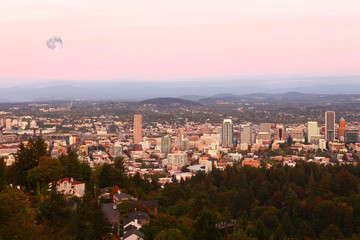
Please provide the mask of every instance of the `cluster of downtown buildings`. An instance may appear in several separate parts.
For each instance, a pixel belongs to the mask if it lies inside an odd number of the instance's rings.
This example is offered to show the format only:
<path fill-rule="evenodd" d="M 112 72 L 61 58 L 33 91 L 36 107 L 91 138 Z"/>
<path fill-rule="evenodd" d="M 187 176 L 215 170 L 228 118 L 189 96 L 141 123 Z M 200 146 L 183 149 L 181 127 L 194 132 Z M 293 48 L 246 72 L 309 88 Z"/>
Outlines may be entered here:
<path fill-rule="evenodd" d="M 134 115 L 133 121 L 122 122 L 103 116 L 79 120 L 71 124 L 60 119 L 37 119 L 31 116 L 15 117 L 8 116 L 0 120 L 2 131 L 0 137 L 0 156 L 5 158 L 7 165 L 13 164 L 20 140 L 25 142 L 31 137 L 35 138 L 39 136 L 45 139 L 52 157 L 57 158 L 63 154 L 68 154 L 71 148 L 78 153 L 80 161 L 88 163 L 92 167 L 106 163 L 112 164 L 115 157 L 124 157 L 124 163 L 129 175 L 133 175 L 139 172 L 142 176 L 154 174 L 159 174 L 164 177 L 159 179 L 163 183 L 172 180 L 171 176 L 175 175 L 179 179 L 192 176 L 196 171 L 208 171 L 215 167 L 222 168 L 227 165 L 239 164 L 243 165 L 260 166 L 260 161 L 265 160 L 258 152 L 270 150 L 281 151 L 281 144 L 291 141 L 294 154 L 272 159 L 291 160 L 309 160 L 300 155 L 300 151 L 317 150 L 328 150 L 334 152 L 340 156 L 349 153 L 349 148 L 360 152 L 359 137 L 359 130 L 357 125 L 347 124 L 342 117 L 337 125 L 335 121 L 335 112 L 327 111 L 322 125 L 314 121 L 310 121 L 306 124 L 294 124 L 286 125 L 269 123 L 251 124 L 235 124 L 231 118 L 224 119 L 222 124 L 198 123 L 188 122 L 180 126 L 173 123 L 163 122 L 143 123 L 143 115 Z M 43 127 L 45 122 L 48 128 L 40 127 L 38 123 L 40 120 Z M 316 160 L 316 155 L 310 160 Z M 331 162 L 323 158 L 324 162 Z M 63 132 L 64 128 L 70 131 Z"/>

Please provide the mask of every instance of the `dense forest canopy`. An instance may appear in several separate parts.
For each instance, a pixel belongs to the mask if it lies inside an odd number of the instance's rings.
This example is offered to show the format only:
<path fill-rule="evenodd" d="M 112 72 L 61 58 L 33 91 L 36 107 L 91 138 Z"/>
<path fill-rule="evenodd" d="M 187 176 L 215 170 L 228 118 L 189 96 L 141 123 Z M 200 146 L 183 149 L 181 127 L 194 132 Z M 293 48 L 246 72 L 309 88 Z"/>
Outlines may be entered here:
<path fill-rule="evenodd" d="M 145 239 L 223 239 L 224 230 L 216 228 L 217 224 L 236 220 L 236 225 L 228 228 L 229 239 L 360 239 L 360 165 L 333 165 L 324 166 L 313 163 L 298 162 L 295 167 L 276 165 L 270 168 L 258 168 L 234 166 L 228 166 L 223 170 L 215 169 L 209 173 L 199 172 L 190 179 L 172 182 L 161 188 L 157 181 L 159 176 L 155 175 L 141 177 L 139 173 L 132 177 L 127 175 L 121 158 L 115 159 L 115 164 L 99 166 L 92 169 L 85 163 L 80 163 L 75 152 L 57 159 L 49 157 L 43 140 L 39 139 L 20 146 L 14 166 L 7 167 L 1 158 L 0 165 L 0 235 L 3 239 L 108 239 L 115 238 L 110 225 L 101 210 L 101 204 L 96 200 L 100 188 L 111 186 L 130 194 L 139 199 L 159 199 L 159 214 L 151 216 L 151 221 L 140 230 L 145 233 Z M 48 183 L 63 177 L 75 178 L 86 183 L 86 195 L 81 199 L 73 199 L 77 204 L 76 210 L 70 207 L 66 198 L 53 189 L 49 192 Z M 127 207 L 118 211 L 127 211 Z"/>

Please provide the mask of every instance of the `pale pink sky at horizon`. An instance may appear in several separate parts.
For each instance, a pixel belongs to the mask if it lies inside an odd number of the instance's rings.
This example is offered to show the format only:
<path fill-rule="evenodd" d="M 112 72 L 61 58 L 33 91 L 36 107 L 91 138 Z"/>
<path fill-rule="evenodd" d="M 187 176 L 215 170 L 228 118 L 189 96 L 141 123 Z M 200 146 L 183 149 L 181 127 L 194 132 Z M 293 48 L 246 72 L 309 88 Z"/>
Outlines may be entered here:
<path fill-rule="evenodd" d="M 48 80 L 53 79 L 84 80 L 103 80 L 133 78 L 138 79 L 155 79 L 159 80 L 189 78 L 210 78 L 226 76 L 289 75 L 303 74 L 312 75 L 360 75 L 360 0 L 245 0 L 148 0 L 144 1 L 124 0 L 106 0 L 102 1 L 88 0 L 1 0 L 0 5 L 0 80 L 5 82 L 7 78 L 14 79 Z M 61 52 L 53 53 L 46 49 L 45 41 L 53 35 L 58 35 L 63 39 L 64 46 Z"/>

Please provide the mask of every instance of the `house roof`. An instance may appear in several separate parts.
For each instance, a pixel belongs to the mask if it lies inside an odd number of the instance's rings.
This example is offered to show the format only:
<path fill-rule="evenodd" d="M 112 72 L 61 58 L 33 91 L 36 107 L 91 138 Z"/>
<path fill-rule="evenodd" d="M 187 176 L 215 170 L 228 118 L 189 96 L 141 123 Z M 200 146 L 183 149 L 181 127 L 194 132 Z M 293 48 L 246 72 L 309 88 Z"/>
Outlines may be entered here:
<path fill-rule="evenodd" d="M 139 237 L 143 239 L 144 238 L 144 234 L 141 232 L 137 230 L 130 230 L 132 231 L 128 231 L 123 235 L 123 239 L 125 240 L 132 235 L 134 235 L 134 234 Z"/>
<path fill-rule="evenodd" d="M 128 225 L 128 226 L 124 228 L 124 232 L 130 231 L 138 228 L 135 227 L 137 226 L 135 226 L 131 224 Z"/>
<path fill-rule="evenodd" d="M 118 199 L 129 198 L 130 199 L 133 197 L 131 195 L 123 193 L 118 193 L 114 194 L 114 198 L 115 197 Z"/>
<path fill-rule="evenodd" d="M 150 218 L 148 214 L 149 213 L 140 212 L 137 212 L 133 213 L 129 213 L 127 218 L 124 219 L 124 226 L 131 222 L 138 220 L 150 220 Z"/>
<path fill-rule="evenodd" d="M 136 205 L 142 205 L 148 208 L 158 208 L 158 200 L 140 200 L 138 201 L 131 201 L 131 208 L 136 208 Z"/>
<path fill-rule="evenodd" d="M 82 182 L 67 178 L 64 178 L 57 181 L 57 183 L 58 185 L 64 183 L 62 182 L 67 182 L 71 184 L 72 185 L 85 184 L 83 183 Z"/>

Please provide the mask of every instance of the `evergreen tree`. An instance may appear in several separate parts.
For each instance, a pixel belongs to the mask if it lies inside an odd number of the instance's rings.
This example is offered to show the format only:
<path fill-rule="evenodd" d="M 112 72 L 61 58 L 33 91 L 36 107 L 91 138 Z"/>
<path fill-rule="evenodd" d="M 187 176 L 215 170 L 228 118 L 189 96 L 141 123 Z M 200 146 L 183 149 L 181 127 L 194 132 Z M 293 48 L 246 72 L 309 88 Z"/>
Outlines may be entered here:
<path fill-rule="evenodd" d="M 7 182 L 6 166 L 5 162 L 3 158 L 0 158 L 0 192 L 6 188 Z"/>
<path fill-rule="evenodd" d="M 217 222 L 217 218 L 215 217 L 214 213 L 205 208 L 201 211 L 200 211 L 198 216 L 194 224 L 193 237 L 192 239 L 213 240 L 220 239 L 220 235 L 219 231 L 216 227 Z"/>

